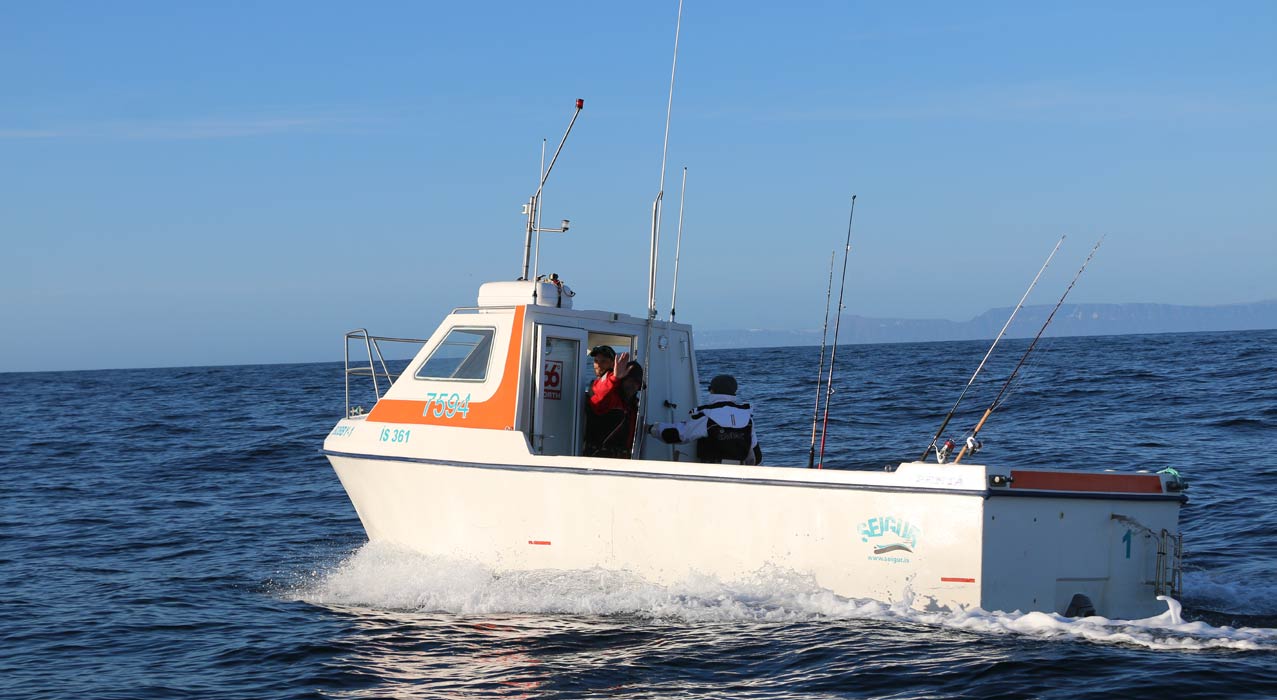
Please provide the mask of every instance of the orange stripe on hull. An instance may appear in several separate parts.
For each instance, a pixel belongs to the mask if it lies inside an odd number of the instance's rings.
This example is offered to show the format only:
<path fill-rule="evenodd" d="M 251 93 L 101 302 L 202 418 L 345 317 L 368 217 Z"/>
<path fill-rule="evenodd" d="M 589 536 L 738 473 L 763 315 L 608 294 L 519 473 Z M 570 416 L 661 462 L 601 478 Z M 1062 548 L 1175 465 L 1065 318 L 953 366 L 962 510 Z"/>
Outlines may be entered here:
<path fill-rule="evenodd" d="M 1011 470 L 1011 488 L 1043 490 L 1085 492 L 1164 493 L 1160 477 L 1149 474 L 1102 474 L 1059 472 L 1025 471 Z"/>
<path fill-rule="evenodd" d="M 432 411 L 427 411 L 427 402 L 418 400 L 381 399 L 368 414 L 367 421 L 407 424 L 443 425 L 454 427 L 513 430 L 516 413 L 516 403 L 523 334 L 524 307 L 517 307 L 514 314 L 509 344 L 500 385 L 492 397 L 486 401 L 469 403 L 467 415 L 434 416 Z"/>

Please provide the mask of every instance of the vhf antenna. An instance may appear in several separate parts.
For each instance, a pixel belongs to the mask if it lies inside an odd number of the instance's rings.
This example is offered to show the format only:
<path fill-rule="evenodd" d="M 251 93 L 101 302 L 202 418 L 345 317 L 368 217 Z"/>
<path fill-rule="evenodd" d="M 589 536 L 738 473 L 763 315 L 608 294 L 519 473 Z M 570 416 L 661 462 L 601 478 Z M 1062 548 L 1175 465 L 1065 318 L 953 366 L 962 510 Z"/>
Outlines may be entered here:
<path fill-rule="evenodd" d="M 682 182 L 679 206 L 679 219 L 674 264 L 673 282 L 669 320 L 674 322 L 676 314 L 676 305 L 681 242 L 683 227 L 684 204 L 687 175 L 687 167 L 683 167 Z"/>
<path fill-rule="evenodd" d="M 659 240 L 670 126 L 676 71 L 683 1 L 679 0 L 674 45 L 661 165 L 660 181 L 658 191 L 652 207 L 652 226 L 649 267 L 649 286 L 647 304 L 646 340 L 644 352 L 641 361 L 648 364 L 649 377 L 654 375 L 651 360 L 652 338 L 658 313 L 655 292 L 659 246 Z M 631 447 L 631 459 L 641 459 L 644 442 L 642 431 L 635 431 L 634 443 Z M 638 412 L 640 425 L 646 425 L 648 417 L 648 403 L 645 392 L 640 392 Z"/>

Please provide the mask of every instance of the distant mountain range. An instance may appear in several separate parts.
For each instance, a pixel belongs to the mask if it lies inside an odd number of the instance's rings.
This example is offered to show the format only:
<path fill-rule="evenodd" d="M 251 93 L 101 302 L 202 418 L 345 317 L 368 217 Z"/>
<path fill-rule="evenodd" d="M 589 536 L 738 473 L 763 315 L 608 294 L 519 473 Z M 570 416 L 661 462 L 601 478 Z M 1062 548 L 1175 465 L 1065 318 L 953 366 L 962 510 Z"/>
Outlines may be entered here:
<path fill-rule="evenodd" d="M 1142 303 L 1122 304 L 1065 304 L 1059 309 L 1045 336 L 1074 336 L 1277 329 L 1277 299 L 1260 302 L 1214 306 L 1187 306 Z M 995 337 L 1011 312 L 1011 306 L 991 309 L 967 321 L 872 318 L 849 314 L 843 314 L 839 342 L 858 344 L 989 339 Z M 770 347 L 816 345 L 821 344 L 821 330 L 696 330 L 697 346 L 703 349 L 745 347 Z M 1007 337 L 1033 337 L 1054 307 L 1043 305 L 1023 307 L 1008 331 Z M 829 330 L 831 341 L 834 323 L 831 317 Z"/>

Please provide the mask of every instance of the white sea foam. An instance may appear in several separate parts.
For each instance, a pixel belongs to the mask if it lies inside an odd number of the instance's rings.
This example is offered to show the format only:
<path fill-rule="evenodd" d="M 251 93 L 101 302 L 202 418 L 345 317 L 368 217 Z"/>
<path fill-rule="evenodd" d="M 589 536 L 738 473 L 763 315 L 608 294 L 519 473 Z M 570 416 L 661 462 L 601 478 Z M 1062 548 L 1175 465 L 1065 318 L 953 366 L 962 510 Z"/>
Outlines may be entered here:
<path fill-rule="evenodd" d="M 572 571 L 495 572 L 476 564 L 422 555 L 389 546 L 368 544 L 297 592 L 299 598 L 317 605 L 411 611 L 437 611 L 464 614 L 528 614 L 634 615 L 691 622 L 791 622 L 858 619 L 907 622 L 993 635 L 1014 634 L 1040 638 L 1126 644 L 1161 650 L 1277 650 L 1277 629 L 1220 626 L 1182 621 L 1178 602 L 1168 598 L 1168 611 L 1144 620 L 1113 620 L 1097 616 L 1075 619 L 1055 614 L 968 610 L 953 613 L 917 611 L 906 601 L 889 604 L 877 601 L 845 599 L 815 585 L 809 577 L 767 568 L 744 580 L 727 583 L 697 575 L 671 586 L 658 585 L 630 574 L 599 569 Z"/>
<path fill-rule="evenodd" d="M 1227 613 L 1249 615 L 1277 615 L 1277 581 L 1257 579 L 1254 575 L 1229 577 L 1204 571 L 1191 571 L 1184 574 L 1184 587 L 1187 593 L 1185 601 L 1196 607 Z"/>

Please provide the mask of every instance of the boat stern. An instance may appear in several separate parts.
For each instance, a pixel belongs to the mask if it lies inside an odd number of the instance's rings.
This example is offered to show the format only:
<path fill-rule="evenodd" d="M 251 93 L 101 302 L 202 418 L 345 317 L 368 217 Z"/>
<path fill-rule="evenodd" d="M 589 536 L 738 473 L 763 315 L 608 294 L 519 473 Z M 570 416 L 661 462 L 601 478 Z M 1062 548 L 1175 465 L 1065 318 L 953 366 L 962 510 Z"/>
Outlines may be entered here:
<path fill-rule="evenodd" d="M 1166 606 L 1157 596 L 1180 596 L 1181 544 L 1178 525 L 1180 507 L 1187 500 L 1179 474 L 1091 472 L 1010 469 L 990 472 L 990 488 L 984 511 L 982 608 L 1005 610 L 1048 610 L 1071 616 L 1099 615 L 1112 618 L 1137 619 L 1165 612 Z"/>

